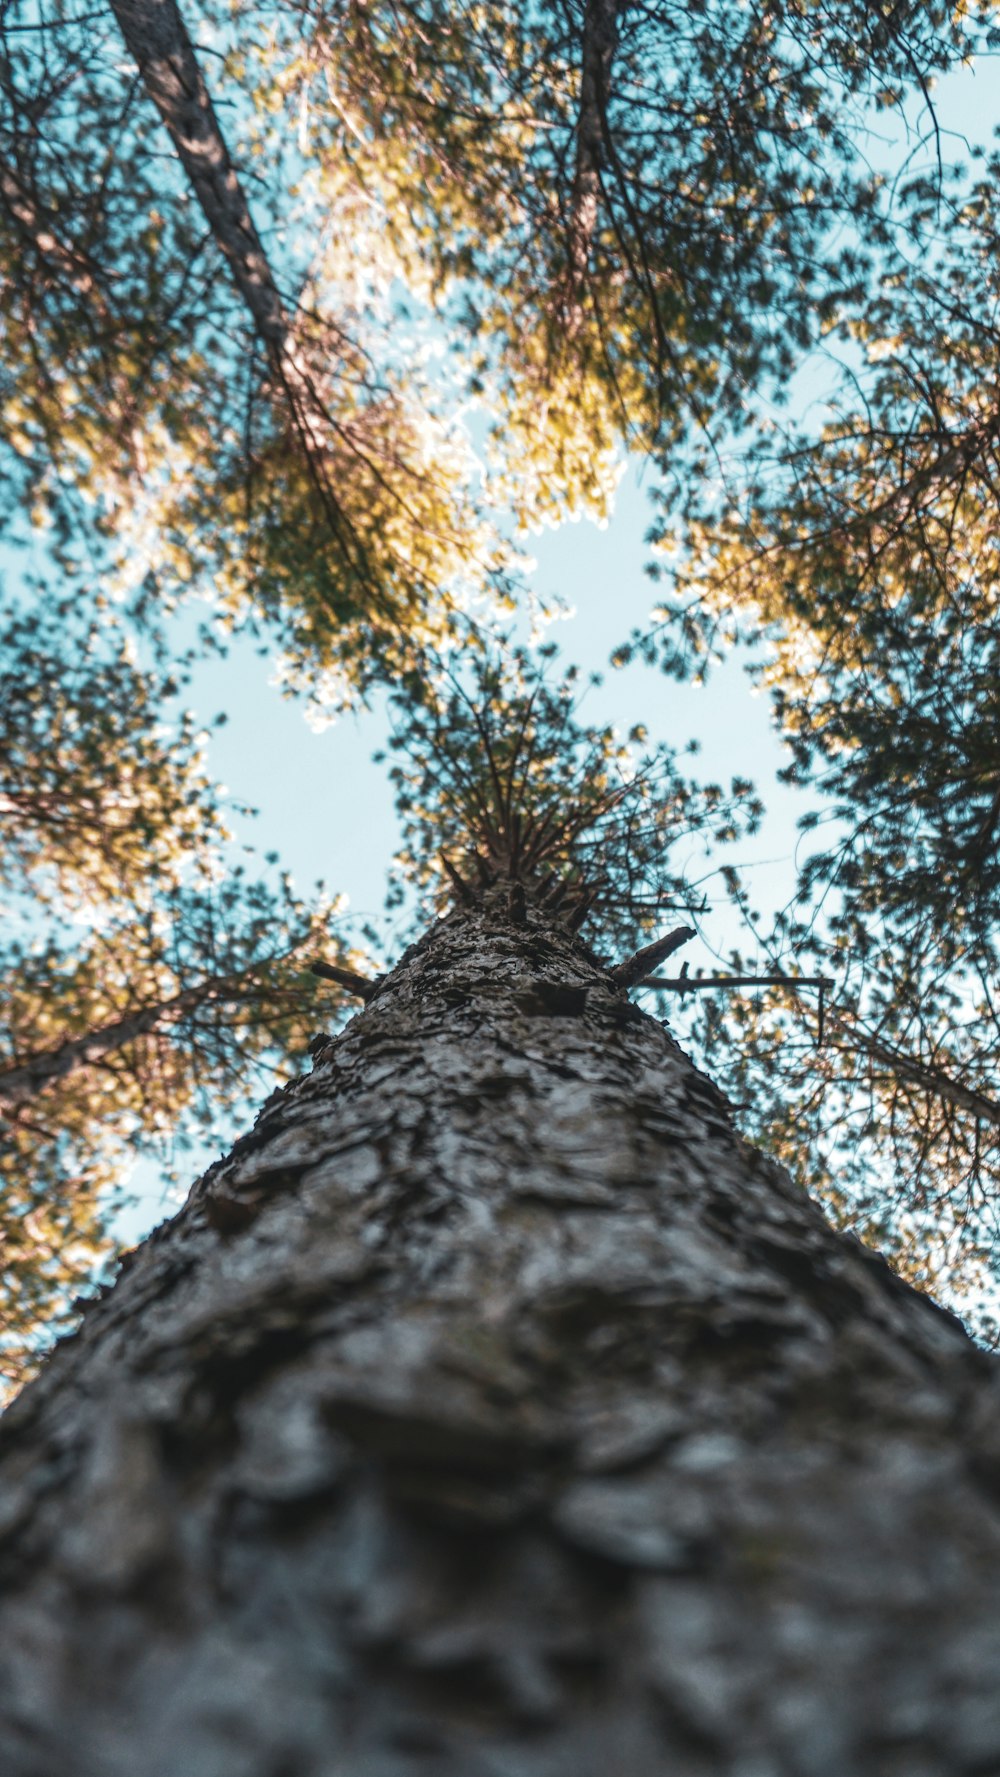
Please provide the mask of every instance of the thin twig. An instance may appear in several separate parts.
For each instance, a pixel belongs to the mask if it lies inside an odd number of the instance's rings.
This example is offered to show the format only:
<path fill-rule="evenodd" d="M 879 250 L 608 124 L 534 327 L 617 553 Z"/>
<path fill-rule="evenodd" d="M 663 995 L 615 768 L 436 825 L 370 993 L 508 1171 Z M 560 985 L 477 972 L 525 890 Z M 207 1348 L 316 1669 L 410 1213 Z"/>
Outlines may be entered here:
<path fill-rule="evenodd" d="M 816 987 L 822 990 L 833 985 L 833 979 L 826 977 L 803 977 L 778 974 L 763 975 L 722 975 L 694 978 L 684 975 L 675 978 L 647 977 L 636 984 L 656 989 L 683 993 L 702 990 L 717 986 L 758 985 L 783 985 L 799 989 L 806 987 Z"/>
<path fill-rule="evenodd" d="M 831 977 L 799 977 L 776 974 L 764 975 L 723 975 L 693 979 L 683 973 L 677 978 L 648 977 L 638 984 L 656 989 L 683 993 L 718 987 L 781 985 L 797 990 L 815 987 L 819 992 L 816 1048 L 823 1047 L 825 1020 L 825 990 L 834 984 Z"/>

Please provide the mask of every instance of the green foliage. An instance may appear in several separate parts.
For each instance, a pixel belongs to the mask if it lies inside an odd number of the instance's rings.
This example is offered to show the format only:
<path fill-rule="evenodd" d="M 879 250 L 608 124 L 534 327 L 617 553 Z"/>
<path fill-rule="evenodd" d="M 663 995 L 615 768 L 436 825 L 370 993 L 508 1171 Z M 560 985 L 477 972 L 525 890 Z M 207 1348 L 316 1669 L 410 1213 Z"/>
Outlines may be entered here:
<path fill-rule="evenodd" d="M 1000 1250 L 997 1208 L 1000 1161 L 1000 1104 L 996 1092 L 998 1041 L 991 986 L 971 970 L 943 970 L 933 945 L 907 947 L 844 917 L 817 928 L 805 920 L 788 919 L 778 934 L 763 932 L 753 952 L 732 955 L 733 971 L 833 972 L 836 987 L 827 995 L 820 1043 L 816 995 L 771 986 L 700 998 L 691 1034 L 714 1077 L 740 1108 L 741 1128 L 785 1163 L 843 1224 L 886 1252 L 903 1275 L 952 1304 L 992 1343 L 996 1333 L 995 1291 Z"/>
<path fill-rule="evenodd" d="M 284 684 L 310 698 L 319 719 L 379 678 L 396 675 L 420 645 L 443 640 L 464 597 L 488 588 L 498 605 L 505 600 L 504 553 L 480 518 L 467 491 L 464 451 L 435 418 L 430 397 L 422 404 L 418 374 L 409 389 L 390 384 L 364 402 L 330 414 L 304 453 L 274 406 L 254 407 L 243 438 L 216 454 L 214 478 L 206 484 L 193 472 L 181 491 L 172 485 L 158 512 L 161 553 L 157 571 L 161 586 L 211 583 L 217 608 L 231 622 L 264 617 L 281 644 Z"/>
<path fill-rule="evenodd" d="M 862 167 L 852 133 L 876 94 L 925 80 L 966 50 L 975 32 L 974 13 L 914 3 L 875 10 L 852 0 L 830 7 L 793 0 L 761 11 L 707 0 L 622 6 L 610 0 L 523 6 L 496 0 L 456 7 L 441 0 L 302 0 L 278 17 L 276 45 L 260 78 L 269 100 L 300 116 L 326 199 L 335 208 L 357 182 L 378 202 L 386 235 L 409 284 L 421 285 L 472 330 L 479 349 L 476 377 L 489 392 L 501 486 L 527 524 L 608 502 L 620 441 L 663 454 L 689 442 L 677 461 L 681 478 L 712 464 L 713 441 L 742 422 L 748 392 L 768 377 L 784 383 L 831 301 L 827 264 L 835 223 L 875 228 L 877 184 Z M 840 281 L 857 281 L 856 255 L 839 264 Z"/>
<path fill-rule="evenodd" d="M 202 860 L 227 836 L 205 772 L 202 743 L 187 715 L 172 728 L 164 724 L 164 704 L 178 689 L 171 677 L 138 671 L 133 646 L 102 619 L 74 615 L 74 599 L 43 596 L 29 605 L 0 602 L 0 805 L 6 846 L 0 857 L 0 885 L 8 894 L 29 891 L 36 906 L 61 913 L 120 896 L 141 904 L 149 898 L 152 884 L 175 885 L 192 860 Z"/>
<path fill-rule="evenodd" d="M 463 893 L 475 895 L 485 883 L 519 883 L 531 901 L 560 906 L 573 925 L 584 924 L 588 940 L 620 953 L 660 928 L 665 913 L 691 906 L 685 870 L 669 867 L 670 854 L 681 851 L 688 867 L 693 857 L 754 829 L 762 811 L 750 784 L 735 778 L 729 790 L 684 779 L 670 747 L 650 746 L 640 724 L 623 737 L 610 726 L 585 722 L 581 706 L 589 689 L 573 667 L 557 675 L 553 646 L 533 650 L 470 632 L 456 656 L 426 656 L 393 694 L 392 777 L 405 843 L 397 861 L 396 901 L 406 888 L 416 891 L 422 921 Z"/>
<path fill-rule="evenodd" d="M 5 341 L 0 430 L 5 471 L 0 516 L 16 529 L 29 511 L 63 571 L 86 575 L 99 563 L 103 579 L 169 604 L 193 590 L 209 592 L 226 624 L 261 615 L 290 650 L 289 677 L 322 682 L 325 702 L 338 701 L 382 659 L 391 671 L 407 635 L 443 634 L 451 598 L 488 582 L 497 556 L 469 493 L 474 466 L 414 348 L 402 344 L 399 312 L 376 266 L 355 266 L 352 228 L 317 254 L 264 230 L 282 254 L 282 276 L 300 288 L 280 350 L 267 349 L 237 292 L 219 240 L 206 225 L 154 111 L 129 67 L 113 17 L 36 0 L 15 0 L 0 21 L 0 305 Z M 285 143 L 265 156 L 237 86 L 235 130 L 248 159 L 258 162 L 254 191 L 265 207 L 289 207 Z"/>
<path fill-rule="evenodd" d="M 688 645 L 710 647 L 713 634 L 763 632 L 770 649 L 764 677 L 774 688 L 777 715 L 793 749 L 792 780 L 815 781 L 857 825 L 857 855 L 837 868 L 857 882 L 865 910 L 921 907 L 944 934 L 957 920 L 984 938 L 1000 914 L 997 688 L 1000 644 L 994 591 L 1000 402 L 996 381 L 1000 247 L 995 191 L 1000 162 L 994 162 L 949 215 L 939 201 L 936 251 L 930 253 L 922 224 L 928 195 L 920 185 L 910 195 L 911 251 L 899 248 L 875 296 L 844 327 L 864 342 L 868 362 L 846 370 L 839 402 L 820 436 L 794 430 L 778 451 L 768 438 L 760 444 L 739 504 L 724 515 L 695 513 L 688 560 L 676 573 L 676 606 L 685 606 Z"/>
<path fill-rule="evenodd" d="M 442 646 L 453 614 L 472 595 L 506 590 L 507 557 L 488 514 L 506 504 L 526 526 L 609 505 L 624 443 L 668 456 L 681 480 L 706 473 L 722 435 L 743 425 L 747 394 L 766 380 L 781 388 L 830 303 L 830 238 L 844 219 L 874 232 L 876 191 L 853 141 L 865 104 L 946 67 L 973 42 L 980 9 L 787 0 L 762 12 L 721 3 L 442 4 L 440 0 L 259 4 L 239 16 L 213 5 L 199 14 L 206 86 L 215 90 L 215 158 L 230 167 L 231 216 L 210 215 L 149 92 L 135 76 L 112 16 L 51 0 L 12 0 L 0 22 L 0 300 L 7 352 L 0 416 L 10 510 L 32 508 L 62 566 L 101 570 L 164 601 L 208 591 L 226 624 L 262 616 L 287 650 L 287 683 L 332 704 L 405 665 L 408 644 Z M 489 409 L 492 471 L 485 487 L 462 419 L 471 398 Z M 243 266 L 234 244 L 251 209 L 256 228 Z M 855 283 L 864 269 L 846 256 L 834 281 Z"/>
<path fill-rule="evenodd" d="M 38 517 L 51 512 L 63 544 L 93 508 L 97 529 L 109 525 L 134 486 L 162 471 L 171 447 L 199 431 L 199 387 L 212 325 L 222 321 L 212 284 L 218 271 L 178 181 L 162 157 L 122 58 L 113 20 L 86 9 L 26 2 L 5 8 L 0 27 L 0 303 L 4 332 L 4 386 L 0 429 L 6 453 L 5 508 L 33 502 Z"/>

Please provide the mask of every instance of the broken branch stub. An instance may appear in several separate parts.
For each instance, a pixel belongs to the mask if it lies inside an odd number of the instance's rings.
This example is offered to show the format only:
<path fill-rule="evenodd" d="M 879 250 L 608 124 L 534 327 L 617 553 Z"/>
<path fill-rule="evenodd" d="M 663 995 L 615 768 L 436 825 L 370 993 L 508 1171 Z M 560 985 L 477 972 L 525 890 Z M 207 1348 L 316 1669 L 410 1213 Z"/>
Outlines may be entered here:
<path fill-rule="evenodd" d="M 368 978 L 346 968 L 319 960 L 309 965 L 311 974 L 334 982 L 366 1002 L 370 999 L 381 982 L 382 977 Z"/>
<path fill-rule="evenodd" d="M 612 968 L 611 976 L 620 987 L 627 988 L 637 984 L 666 958 L 697 935 L 693 927 L 683 926 L 677 928 L 662 938 L 640 949 L 629 958 Z"/>

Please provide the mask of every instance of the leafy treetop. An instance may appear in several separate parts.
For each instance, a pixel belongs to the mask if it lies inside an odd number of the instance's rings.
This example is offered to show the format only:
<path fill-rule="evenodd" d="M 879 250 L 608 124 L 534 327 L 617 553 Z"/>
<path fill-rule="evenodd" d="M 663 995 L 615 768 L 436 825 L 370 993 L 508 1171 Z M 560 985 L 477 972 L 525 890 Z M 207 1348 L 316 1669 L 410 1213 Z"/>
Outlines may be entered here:
<path fill-rule="evenodd" d="M 201 8 L 196 42 L 174 0 L 115 0 L 114 17 L 52 0 L 12 0 L 0 21 L 0 294 L 8 357 L 0 413 L 10 511 L 33 505 L 66 572 L 98 562 L 146 591 L 145 610 L 201 587 L 227 623 L 264 617 L 286 647 L 286 679 L 328 702 L 406 665 L 409 645 L 440 647 L 455 609 L 487 588 L 505 598 L 507 553 L 483 507 L 508 502 L 525 525 L 608 503 L 623 442 L 668 458 L 681 480 L 701 473 L 762 382 L 782 384 L 839 291 L 865 276 L 857 253 L 831 261 L 832 229 L 847 217 L 876 233 L 878 192 L 856 149 L 865 103 L 923 81 L 970 48 L 983 8 L 786 0 L 761 12 L 712 0 L 445 5 L 442 0 L 270 0 L 241 10 L 238 43 L 226 7 Z M 495 462 L 486 490 L 460 414 L 471 397 L 489 405 Z"/>
<path fill-rule="evenodd" d="M 585 682 L 573 666 L 559 673 L 553 645 L 533 649 L 470 632 L 462 652 L 426 657 L 394 693 L 391 773 L 405 842 L 397 861 L 396 898 L 415 889 L 422 918 L 497 882 L 520 886 L 528 900 L 554 907 L 574 926 L 583 926 L 590 941 L 620 952 L 659 927 L 665 914 L 691 905 L 685 873 L 692 857 L 754 829 L 762 809 L 749 781 L 735 777 L 728 790 L 683 777 L 671 747 L 648 744 L 647 731 L 638 723 L 623 737 L 610 725 L 586 722 L 582 701 L 596 681 Z M 677 852 L 686 854 L 682 866 L 671 862 Z"/>

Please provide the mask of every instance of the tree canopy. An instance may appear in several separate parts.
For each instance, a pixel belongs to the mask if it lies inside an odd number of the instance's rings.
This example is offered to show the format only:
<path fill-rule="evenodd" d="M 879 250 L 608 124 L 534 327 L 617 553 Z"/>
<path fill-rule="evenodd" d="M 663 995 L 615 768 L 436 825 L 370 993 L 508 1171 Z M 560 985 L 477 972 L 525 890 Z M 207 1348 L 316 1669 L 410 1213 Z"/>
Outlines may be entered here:
<path fill-rule="evenodd" d="M 487 510 L 503 500 L 528 525 L 609 500 L 624 443 L 669 454 L 683 476 L 699 475 L 723 435 L 742 424 L 748 390 L 785 380 L 858 256 L 833 251 L 835 224 L 875 228 L 877 187 L 857 149 L 864 106 L 951 63 L 973 41 L 977 15 L 934 6 L 784 5 L 761 14 L 714 4 L 439 5 L 436 0 L 244 7 L 237 34 L 225 8 L 203 8 L 195 36 L 173 0 L 119 0 L 107 15 L 47 0 L 15 0 L 0 24 L 0 222 L 7 377 L 0 434 L 11 459 L 10 495 L 49 521 L 64 566 L 89 552 L 165 600 L 208 585 L 224 616 L 265 616 L 286 646 L 289 677 L 335 699 L 382 666 L 404 665 L 407 639 L 438 641 L 457 600 L 503 586 L 505 554 Z M 494 467 L 486 485 L 458 413 L 472 399 L 488 414 Z"/>
<path fill-rule="evenodd" d="M 423 923 L 457 900 L 472 901 L 484 886 L 505 885 L 518 897 L 538 898 L 591 942 L 617 952 L 633 947 L 671 912 L 686 913 L 699 897 L 670 853 L 705 852 L 755 830 L 762 811 L 751 783 L 734 775 L 728 789 L 684 777 L 674 748 L 662 743 L 652 747 L 641 723 L 622 736 L 612 725 L 586 721 L 586 693 L 594 688 L 574 666 L 558 671 L 554 644 L 532 651 L 503 637 L 489 641 L 471 634 L 463 651 L 450 657 L 428 656 L 394 692 L 390 771 L 403 835 L 390 902 L 415 890 L 414 917 Z"/>
<path fill-rule="evenodd" d="M 696 464 L 727 430 L 742 423 L 748 390 L 787 379 L 830 302 L 829 280 L 857 270 L 831 246 L 834 223 L 875 221 L 877 184 L 858 152 L 857 125 L 875 96 L 927 79 L 967 48 L 975 26 L 970 16 L 931 6 L 781 5 L 762 11 L 697 0 L 679 5 L 583 0 L 568 3 L 441 5 L 440 0 L 306 1 L 278 14 L 277 36 L 286 59 L 268 74 L 284 101 L 301 107 L 324 194 L 335 204 L 356 180 L 377 200 L 404 278 L 430 284 L 471 330 L 509 493 L 527 521 L 605 501 L 618 444 L 674 452 L 687 441 Z"/>
<path fill-rule="evenodd" d="M 413 629 L 440 623 L 463 572 L 482 583 L 492 559 L 469 494 L 467 456 L 414 352 L 401 347 L 397 306 L 380 292 L 380 267 L 352 263 L 352 241 L 339 239 L 296 263 L 294 231 L 284 220 L 259 235 L 186 27 L 175 7 L 118 8 L 139 63 L 130 65 L 114 14 L 28 1 L 5 8 L 0 33 L 0 247 L 4 268 L 5 381 L 0 429 L 8 465 L 6 512 L 31 511 L 47 532 L 62 570 L 100 568 L 153 595 L 152 609 L 210 585 L 219 615 L 232 622 L 250 613 L 272 619 L 294 666 L 359 678 Z M 261 175 L 253 179 L 257 206 L 282 212 L 296 203 L 281 154 L 261 204 Z M 251 99 L 235 86 L 241 146 L 257 154 Z M 266 249 L 282 248 L 280 287 Z M 185 80 L 198 94 L 183 112 Z"/>

